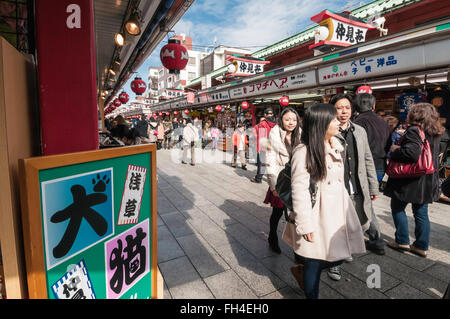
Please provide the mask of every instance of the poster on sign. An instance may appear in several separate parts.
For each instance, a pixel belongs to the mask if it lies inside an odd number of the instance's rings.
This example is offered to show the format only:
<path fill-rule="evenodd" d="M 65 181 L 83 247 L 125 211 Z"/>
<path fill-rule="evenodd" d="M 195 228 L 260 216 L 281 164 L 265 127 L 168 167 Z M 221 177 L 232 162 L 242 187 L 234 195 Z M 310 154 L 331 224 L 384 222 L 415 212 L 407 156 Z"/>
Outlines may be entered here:
<path fill-rule="evenodd" d="M 145 184 L 147 170 L 145 167 L 141 167 L 133 165 L 128 165 L 127 177 L 126 178 L 122 197 L 121 206 L 119 213 L 118 225 L 136 224 L 139 219 L 139 215 L 141 204 L 143 192 Z"/>

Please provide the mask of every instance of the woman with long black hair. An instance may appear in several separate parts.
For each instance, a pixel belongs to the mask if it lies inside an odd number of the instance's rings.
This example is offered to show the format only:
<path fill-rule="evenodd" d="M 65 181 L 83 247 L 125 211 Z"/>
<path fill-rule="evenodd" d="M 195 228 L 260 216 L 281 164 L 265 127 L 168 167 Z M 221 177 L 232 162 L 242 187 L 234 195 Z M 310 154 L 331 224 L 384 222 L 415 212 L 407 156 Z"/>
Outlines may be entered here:
<path fill-rule="evenodd" d="M 296 260 L 299 264 L 292 267 L 291 271 L 304 291 L 307 298 L 316 299 L 319 295 L 319 283 L 322 270 L 341 264 L 343 260 L 354 254 L 366 252 L 362 229 L 356 212 L 344 184 L 344 167 L 342 155 L 344 148 L 335 136 L 339 133 L 339 122 L 336 117 L 338 113 L 332 104 L 316 104 L 306 110 L 302 128 L 301 143 L 293 150 L 291 174 L 293 211 L 289 214 L 296 224 L 287 223 L 282 237 L 294 250 Z M 310 180 L 316 184 L 315 204 L 311 203 Z"/>
<path fill-rule="evenodd" d="M 264 203 L 271 204 L 272 212 L 270 219 L 270 229 L 268 239 L 269 245 L 272 250 L 277 253 L 281 253 L 278 242 L 277 230 L 279 222 L 285 208 L 275 189 L 278 175 L 289 161 L 292 154 L 292 150 L 300 143 L 301 125 L 299 115 L 293 108 L 287 107 L 281 113 L 278 122 L 271 130 L 268 137 L 269 141 L 266 153 L 266 170 L 269 186 Z"/>

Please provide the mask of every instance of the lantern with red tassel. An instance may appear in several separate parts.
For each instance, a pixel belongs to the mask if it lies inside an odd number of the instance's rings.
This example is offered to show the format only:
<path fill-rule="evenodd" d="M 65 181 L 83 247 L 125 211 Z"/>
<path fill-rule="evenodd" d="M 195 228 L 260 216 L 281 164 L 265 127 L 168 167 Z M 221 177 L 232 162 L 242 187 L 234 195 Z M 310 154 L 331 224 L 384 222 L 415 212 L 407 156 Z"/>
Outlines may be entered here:
<path fill-rule="evenodd" d="M 280 105 L 283 106 L 288 106 L 289 104 L 289 97 L 287 96 L 282 96 L 280 99 Z"/>
<path fill-rule="evenodd" d="M 160 52 L 160 58 L 162 63 L 164 67 L 168 69 L 170 74 L 179 74 L 181 69 L 185 69 L 189 59 L 188 51 L 184 46 L 180 44 L 181 42 L 175 39 L 168 40 L 168 44 L 163 47 Z"/>
<path fill-rule="evenodd" d="M 130 85 L 133 92 L 137 95 L 141 95 L 145 92 L 146 88 L 146 84 L 140 77 L 136 77 L 131 83 Z"/>

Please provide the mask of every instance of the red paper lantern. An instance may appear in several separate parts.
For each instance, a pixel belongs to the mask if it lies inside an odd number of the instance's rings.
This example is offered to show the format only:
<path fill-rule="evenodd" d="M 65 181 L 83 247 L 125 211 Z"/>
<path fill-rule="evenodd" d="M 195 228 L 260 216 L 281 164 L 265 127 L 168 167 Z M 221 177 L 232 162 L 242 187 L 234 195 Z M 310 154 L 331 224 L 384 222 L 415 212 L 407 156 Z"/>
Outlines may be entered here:
<path fill-rule="evenodd" d="M 133 92 L 137 95 L 141 95 L 145 92 L 146 88 L 146 84 L 140 77 L 136 77 L 131 83 L 130 85 Z"/>
<path fill-rule="evenodd" d="M 220 105 L 217 105 L 215 108 L 216 111 L 220 112 L 222 108 Z"/>
<path fill-rule="evenodd" d="M 113 105 L 117 107 L 121 106 L 121 104 L 122 104 L 120 100 L 116 98 L 113 102 Z"/>
<path fill-rule="evenodd" d="M 249 103 L 247 101 L 243 101 L 241 104 L 241 108 L 244 109 L 248 109 L 249 107 Z"/>
<path fill-rule="evenodd" d="M 121 103 L 125 104 L 126 103 L 129 101 L 129 95 L 125 92 L 121 92 L 119 96 L 119 101 L 120 99 Z"/>
<path fill-rule="evenodd" d="M 189 112 L 188 108 L 187 110 L 186 108 L 184 111 L 185 114 L 188 114 Z"/>
<path fill-rule="evenodd" d="M 163 116 L 163 112 L 159 112 L 159 115 L 160 117 Z"/>
<path fill-rule="evenodd" d="M 366 93 L 371 94 L 372 94 L 372 89 L 371 87 L 366 85 L 367 86 L 362 86 L 358 87 L 357 91 L 356 89 L 356 94 Z"/>
<path fill-rule="evenodd" d="M 174 114 L 175 115 L 179 114 L 178 113 L 175 109 Z"/>
<path fill-rule="evenodd" d="M 156 118 L 157 116 L 157 114 L 155 113 L 153 113 L 153 117 Z"/>
<path fill-rule="evenodd" d="M 179 74 L 181 70 L 185 68 L 189 60 L 189 56 L 186 48 L 180 44 L 180 40 L 170 39 L 168 44 L 163 47 L 160 52 L 160 58 L 163 66 L 169 70 L 169 73 L 175 74 Z"/>
<path fill-rule="evenodd" d="M 289 104 L 289 97 L 287 96 L 282 96 L 280 99 L 280 105 L 283 106 L 288 106 Z"/>

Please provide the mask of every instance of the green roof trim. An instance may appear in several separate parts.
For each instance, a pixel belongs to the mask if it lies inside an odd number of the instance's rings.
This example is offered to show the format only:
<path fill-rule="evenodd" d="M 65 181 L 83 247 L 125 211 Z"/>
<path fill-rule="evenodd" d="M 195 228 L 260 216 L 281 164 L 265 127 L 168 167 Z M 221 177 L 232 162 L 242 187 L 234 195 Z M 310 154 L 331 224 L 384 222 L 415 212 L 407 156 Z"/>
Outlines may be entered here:
<path fill-rule="evenodd" d="M 436 31 L 438 31 L 445 30 L 450 28 L 450 23 L 445 24 L 441 25 L 440 25 L 436 27 Z"/>

